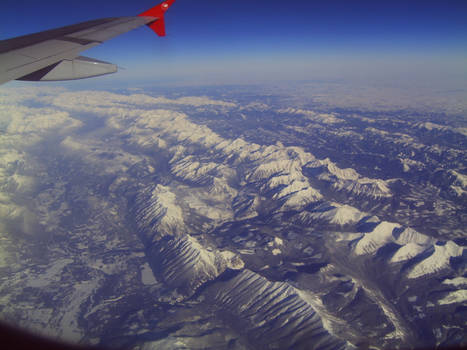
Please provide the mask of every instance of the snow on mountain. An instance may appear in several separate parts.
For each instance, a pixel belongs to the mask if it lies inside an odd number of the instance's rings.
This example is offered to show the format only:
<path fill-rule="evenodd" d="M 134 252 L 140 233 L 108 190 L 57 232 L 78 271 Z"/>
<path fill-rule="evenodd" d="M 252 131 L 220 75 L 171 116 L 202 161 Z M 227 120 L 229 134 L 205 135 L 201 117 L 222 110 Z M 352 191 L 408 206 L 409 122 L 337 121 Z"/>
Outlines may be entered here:
<path fill-rule="evenodd" d="M 257 210 L 256 210 L 260 203 L 260 199 L 258 195 L 251 193 L 241 193 L 235 197 L 232 203 L 232 207 L 234 211 L 236 218 L 240 220 L 245 219 L 251 218 L 257 216 L 258 214 Z"/>
<path fill-rule="evenodd" d="M 218 100 L 214 100 L 208 97 L 204 96 L 204 97 L 189 96 L 187 97 L 183 97 L 176 99 L 159 98 L 155 98 L 157 101 L 157 103 L 175 104 L 184 105 L 188 105 L 197 107 L 202 106 L 213 106 L 230 107 L 228 108 L 236 107 L 236 103 L 222 101 Z"/>
<path fill-rule="evenodd" d="M 156 280 L 152 270 L 147 262 L 141 266 L 141 281 L 143 284 L 144 285 L 153 285 L 157 284 L 157 280 Z"/>
<path fill-rule="evenodd" d="M 184 205 L 193 211 L 197 214 L 214 221 L 209 226 L 220 224 L 222 222 L 233 219 L 234 215 L 231 204 L 237 192 L 220 179 L 214 178 L 212 185 L 205 188 L 178 187 L 177 189 L 183 199 Z M 189 214 L 185 210 L 185 215 Z"/>
<path fill-rule="evenodd" d="M 314 169 L 320 169 L 323 171 L 319 174 L 318 179 L 331 183 L 332 187 L 339 191 L 342 190 L 358 195 L 376 198 L 392 197 L 391 191 L 389 188 L 387 181 L 379 179 L 371 179 L 360 175 L 355 170 L 350 168 L 344 169 L 339 168 L 337 165 L 327 158 L 323 160 L 314 160 L 308 163 L 306 167 Z"/>
<path fill-rule="evenodd" d="M 208 174 L 219 167 L 219 164 L 212 162 L 208 162 L 202 163 L 198 161 L 192 156 L 188 156 L 180 160 L 179 160 L 171 165 L 171 172 L 176 176 L 181 178 L 186 181 L 190 181 L 196 183 L 202 183 L 209 179 Z"/>
<path fill-rule="evenodd" d="M 349 168 L 343 169 L 339 168 L 336 164 L 329 160 L 329 158 L 327 158 L 323 161 L 326 163 L 329 173 L 341 180 L 357 180 L 362 177 L 354 170 L 355 169 Z"/>
<path fill-rule="evenodd" d="M 129 138 L 131 143 L 148 147 L 152 144 L 166 146 L 168 144 L 176 145 L 193 144 L 203 145 L 205 147 L 213 147 L 223 141 L 221 137 L 205 126 L 192 123 L 189 119 L 186 114 L 172 110 L 158 109 L 151 110 L 131 109 L 125 109 L 121 108 L 116 112 L 111 109 L 104 109 L 92 112 L 101 115 L 108 116 L 106 124 L 121 131 L 123 136 Z"/>
<path fill-rule="evenodd" d="M 381 248 L 391 243 L 394 243 L 400 246 L 392 256 L 390 260 L 391 263 L 399 263 L 407 261 L 416 257 L 423 253 L 433 250 L 432 254 L 417 263 L 408 270 L 407 276 L 412 279 L 417 278 L 443 270 L 450 268 L 450 261 L 452 257 L 458 257 L 463 254 L 464 248 L 459 246 L 452 241 L 437 241 L 433 238 L 419 233 L 411 228 L 403 228 L 398 224 L 383 221 L 377 224 L 372 231 L 364 234 L 357 242 L 354 248 L 354 254 L 361 255 L 374 254 Z"/>
<path fill-rule="evenodd" d="M 3 230 L 0 230 L 0 240 L 2 243 L 0 246 L 0 269 L 11 268 L 16 269 L 14 249 L 15 245 L 13 241 L 6 232 L 3 232 Z M 4 220 L 4 215 L 1 202 L 0 203 L 0 220 Z M 1 301 L 4 302 L 4 300 Z"/>
<path fill-rule="evenodd" d="M 317 217 L 322 217 L 321 215 L 325 215 L 331 223 L 340 224 L 338 225 L 343 225 L 351 223 L 355 223 L 359 221 L 368 214 L 362 212 L 355 208 L 351 206 L 347 205 L 340 205 L 336 203 L 332 204 L 336 206 L 333 210 L 332 208 L 328 213 L 322 213 Z"/>
<path fill-rule="evenodd" d="M 455 277 L 457 278 L 450 279 L 446 279 L 441 283 L 448 285 L 450 285 L 458 287 L 463 286 L 467 287 L 467 278 L 465 277 Z"/>
<path fill-rule="evenodd" d="M 435 131 L 444 132 L 449 131 L 460 134 L 464 136 L 467 136 L 467 128 L 463 128 L 461 127 L 457 128 L 449 126 L 446 126 L 430 122 L 420 122 L 414 124 L 415 129 L 416 128 L 423 129 L 429 131 Z"/>
<path fill-rule="evenodd" d="M 155 147 L 162 149 L 168 148 L 167 147 L 167 142 L 162 139 L 156 134 L 149 133 L 147 134 L 139 134 L 135 137 L 134 133 L 131 137 L 130 136 L 129 143 L 140 147 L 142 148 L 151 149 Z"/>
<path fill-rule="evenodd" d="M 414 169 L 418 171 L 423 169 L 426 167 L 425 166 L 422 162 L 416 161 L 412 159 L 406 158 L 400 158 L 399 160 L 403 167 L 403 171 L 405 172 L 409 172 L 410 170 Z"/>
<path fill-rule="evenodd" d="M 263 179 L 263 185 L 259 187 L 264 191 L 271 190 L 275 191 L 273 199 L 284 202 L 282 204 L 282 210 L 297 210 L 302 208 L 308 204 L 317 201 L 323 197 L 320 192 L 312 187 L 307 179 L 302 173 L 302 169 L 296 165 L 292 166 L 286 162 L 282 163 L 283 166 L 282 171 L 275 172 L 271 169 L 279 163 L 273 162 L 274 165 L 269 168 L 270 164 L 260 165 L 262 171 L 258 173 L 257 168 L 249 179 L 256 176 L 257 179 Z M 268 176 L 268 174 L 273 174 L 274 172 L 278 176 Z"/>
<path fill-rule="evenodd" d="M 247 180 L 252 181 L 259 179 L 263 180 L 273 176 L 277 176 L 291 174 L 293 175 L 297 173 L 301 174 L 302 167 L 307 163 L 315 159 L 313 155 L 304 151 L 302 148 L 296 147 L 288 147 L 273 145 L 265 146 L 248 156 L 250 160 L 255 162 L 256 167 L 247 175 Z"/>
<path fill-rule="evenodd" d="M 196 157 L 192 155 L 171 163 L 171 173 L 181 179 L 190 182 L 190 186 L 194 183 L 197 187 L 190 187 L 183 185 L 177 185 L 176 189 L 178 193 L 184 200 L 185 209 L 189 208 L 197 214 L 212 220 L 217 224 L 223 221 L 228 220 L 233 218 L 234 214 L 232 207 L 232 202 L 239 192 L 229 185 L 229 181 L 236 176 L 235 171 L 227 166 L 213 162 L 204 162 L 198 161 Z M 172 160 L 176 160 L 175 156 Z"/>
<path fill-rule="evenodd" d="M 252 181 L 257 180 L 261 180 L 269 178 L 273 175 L 278 174 L 287 174 L 300 171 L 300 164 L 290 159 L 274 159 L 270 160 L 266 160 L 257 166 L 251 174 L 247 175 L 247 180 Z"/>
<path fill-rule="evenodd" d="M 275 190 L 274 199 L 282 202 L 282 210 L 297 210 L 322 198 L 321 193 L 312 187 L 302 171 L 305 165 L 309 167 L 323 166 L 327 167 L 327 172 L 320 175 L 319 179 L 333 182 L 333 187 L 339 190 L 345 190 L 353 193 L 377 198 L 390 196 L 391 193 L 385 181 L 376 179 L 369 179 L 361 176 L 353 169 L 341 169 L 328 159 L 321 161 L 316 160 L 314 156 L 298 147 L 286 147 L 279 145 L 260 146 L 241 139 L 228 140 L 224 139 L 205 126 L 201 126 L 190 122 L 186 116 L 181 113 L 170 111 L 157 110 L 143 112 L 136 121 L 137 129 L 127 129 L 126 133 L 131 132 L 143 135 L 142 139 L 135 138 L 138 143 L 147 146 L 152 142 L 158 146 L 174 142 L 180 145 L 189 143 L 198 147 L 219 151 L 226 156 L 225 161 L 233 165 L 241 163 L 245 169 L 244 177 L 247 182 L 257 184 L 262 191 Z M 217 166 L 214 162 L 200 162 L 199 155 L 179 153 L 180 147 L 173 150 L 175 158 L 171 160 L 173 173 L 182 179 L 194 182 L 202 182 L 207 180 L 209 172 L 215 170 Z M 155 140 L 147 136 L 149 127 L 158 135 Z"/>
<path fill-rule="evenodd" d="M 407 244 L 398 249 L 396 253 L 392 256 L 391 261 L 391 262 L 395 263 L 409 260 L 417 256 L 423 252 L 427 250 L 427 246 L 418 244 L 416 243 L 407 243 Z"/>
<path fill-rule="evenodd" d="M 29 287 L 35 287 L 35 288 L 47 286 L 53 282 L 60 281 L 62 270 L 68 265 L 74 262 L 73 259 L 58 259 L 51 264 L 51 266 L 46 269 L 39 274 L 32 274 L 27 281 L 26 285 Z"/>
<path fill-rule="evenodd" d="M 281 210 L 295 210 L 300 209 L 310 203 L 323 198 L 317 189 L 312 188 L 307 178 L 303 175 L 302 170 L 303 166 L 314 158 L 311 154 L 304 152 L 303 149 L 296 147 L 287 148 L 275 145 L 262 148 L 258 153 L 262 152 L 263 156 L 258 159 L 254 158 L 253 165 L 246 175 L 246 180 L 251 183 L 259 184 L 261 191 L 275 190 L 274 199 L 282 202 Z"/>
<path fill-rule="evenodd" d="M 322 198 L 321 194 L 310 186 L 305 185 L 301 189 L 281 197 L 284 190 L 280 192 L 277 198 L 281 200 L 285 200 L 282 205 L 281 208 L 282 211 L 287 210 L 299 210 L 303 208 L 310 203 L 315 202 Z M 287 191 L 293 191 L 293 187 L 295 183 L 285 189 Z"/>
<path fill-rule="evenodd" d="M 452 129 L 453 131 L 458 133 L 464 136 L 467 136 L 467 128 L 465 127 L 457 127 L 459 128 L 454 128 Z"/>
<path fill-rule="evenodd" d="M 167 142 L 173 144 L 184 144 L 188 143 L 202 145 L 206 147 L 213 147 L 224 140 L 220 136 L 210 130 L 207 126 L 195 124 L 190 121 L 186 114 L 169 110 L 150 110 L 148 111 L 140 111 L 134 119 L 130 121 L 138 128 L 134 129 L 135 137 L 139 134 L 147 135 L 148 129 L 152 129 L 157 134 L 159 138 L 163 138 Z"/>
<path fill-rule="evenodd" d="M 467 191 L 466 191 L 459 186 L 451 185 L 450 188 L 452 191 L 452 192 L 456 194 L 456 196 L 460 197 L 467 193 Z"/>
<path fill-rule="evenodd" d="M 236 171 L 225 165 L 213 162 L 198 161 L 196 157 L 192 155 L 178 159 L 182 154 L 176 154 L 170 162 L 171 164 L 171 172 L 180 179 L 203 186 L 207 186 L 207 191 L 213 200 L 231 201 L 236 195 L 237 191 L 228 184 L 230 180 L 236 177 Z"/>
<path fill-rule="evenodd" d="M 401 225 L 384 221 L 378 223 L 373 230 L 365 234 L 356 244 L 354 252 L 358 255 L 370 254 L 374 253 L 380 248 L 389 243 L 395 243 L 401 246 L 391 258 L 391 262 L 399 262 L 411 259 L 416 256 L 425 251 L 432 246 L 435 240 L 410 228 L 401 228 Z"/>
<path fill-rule="evenodd" d="M 447 127 L 445 126 L 430 122 L 419 122 L 421 123 L 416 123 L 414 126 L 421 129 L 425 129 L 430 131 L 435 130 L 443 130 L 441 131 L 447 130 Z"/>
<path fill-rule="evenodd" d="M 269 189 L 274 189 L 282 185 L 286 185 L 291 183 L 295 181 L 300 181 L 302 177 L 296 172 L 292 174 L 280 175 L 271 177 L 266 184 L 261 187 L 262 191 Z"/>
<path fill-rule="evenodd" d="M 188 229 L 186 222 L 193 223 L 193 219 L 198 223 L 197 230 L 202 226 L 204 230 L 219 224 L 225 221 L 233 219 L 234 213 L 232 203 L 238 192 L 227 184 L 226 179 L 209 176 L 206 180 L 207 184 L 200 186 L 192 187 L 175 182 L 168 186 L 158 185 L 153 189 L 149 188 L 141 191 L 137 198 L 136 211 L 136 221 L 139 228 L 145 235 L 158 239 L 164 235 L 180 235 L 193 231 L 193 224 Z"/>
<path fill-rule="evenodd" d="M 242 110 L 264 111 L 265 111 L 271 108 L 266 104 L 261 102 L 255 101 L 256 102 L 251 102 L 243 106 L 240 106 L 239 109 Z"/>
<path fill-rule="evenodd" d="M 457 303 L 461 303 L 465 305 L 467 301 L 467 290 L 463 289 L 455 291 L 451 292 L 450 292 L 438 301 L 439 306 L 440 305 L 447 305 Z"/>
<path fill-rule="evenodd" d="M 186 235 L 181 238 L 176 238 L 172 236 L 167 236 L 162 240 L 156 243 L 151 251 L 150 263 L 154 266 L 157 271 L 161 271 L 163 277 L 163 281 L 175 288 L 185 285 L 189 288 L 195 289 L 208 280 L 215 278 L 219 274 L 215 261 L 216 257 L 213 253 L 206 250 L 193 238 L 188 235 Z"/>
<path fill-rule="evenodd" d="M 393 235 L 394 229 L 401 227 L 399 224 L 382 221 L 370 232 L 365 234 L 358 242 L 355 247 L 354 252 L 358 255 L 370 254 L 376 252 L 379 248 L 388 243 L 394 241 L 394 237 Z"/>
<path fill-rule="evenodd" d="M 310 223 L 314 221 L 324 221 L 328 222 L 332 224 L 343 225 L 356 223 L 368 215 L 351 206 L 347 205 L 343 205 L 333 202 L 326 202 L 316 207 L 311 211 L 303 211 L 297 215 L 303 223 Z"/>
<path fill-rule="evenodd" d="M 342 169 L 340 168 L 328 158 L 326 158 L 321 160 L 315 159 L 306 164 L 306 167 L 315 169 L 322 168 L 323 170 L 319 177 L 324 180 L 329 180 L 333 177 L 339 180 L 351 180 L 356 181 L 361 177 L 354 169 L 350 168 Z"/>
<path fill-rule="evenodd" d="M 185 231 L 185 226 L 182 209 L 177 203 L 176 196 L 168 187 L 159 184 L 153 188 L 150 188 L 143 191 L 137 196 L 137 207 L 136 222 L 138 226 L 149 239 L 159 238 L 157 236 L 180 234 Z"/>
<path fill-rule="evenodd" d="M 287 109 L 282 109 L 278 110 L 279 113 L 300 115 L 305 116 L 310 120 L 321 123 L 326 124 L 333 124 L 342 123 L 345 121 L 337 117 L 333 114 L 327 113 L 318 113 L 313 111 L 300 109 L 290 108 L 285 108 Z"/>
<path fill-rule="evenodd" d="M 212 99 L 208 97 L 199 97 L 193 96 L 183 97 L 176 99 L 171 99 L 163 97 L 153 97 L 148 95 L 142 94 L 123 95 L 104 91 L 79 91 L 75 92 L 65 92 L 57 94 L 47 99 L 49 103 L 59 107 L 70 109 L 80 109 L 88 107 L 114 107 L 112 108 L 137 106 L 138 108 L 143 107 L 158 107 L 162 105 L 175 105 L 199 107 L 204 106 L 233 108 L 237 105 L 234 103 L 217 100 Z"/>
<path fill-rule="evenodd" d="M 215 150 L 220 151 L 228 157 L 235 157 L 238 163 L 246 159 L 250 159 L 255 158 L 257 159 L 261 157 L 261 153 L 260 150 L 262 149 L 260 145 L 253 143 L 249 143 L 244 140 L 240 138 L 237 138 L 233 140 L 228 140 L 224 139 L 215 146 Z"/>
<path fill-rule="evenodd" d="M 396 241 L 397 243 L 402 245 L 410 243 L 415 243 L 421 245 L 430 245 L 434 243 L 435 239 L 426 235 L 420 233 L 413 229 L 409 227 L 406 227 L 402 232 L 398 234 Z"/>
<path fill-rule="evenodd" d="M 319 314 L 300 292 L 285 282 L 271 282 L 254 272 L 245 269 L 226 282 L 221 282 L 218 287 L 211 291 L 215 301 L 220 307 L 228 310 L 238 321 L 258 348 L 292 348 L 327 349 L 344 349 L 346 343 L 332 335 L 327 331 Z"/>
<path fill-rule="evenodd" d="M 433 254 L 416 265 L 412 268 L 408 274 L 408 277 L 413 279 L 421 277 L 430 274 L 435 273 L 450 266 L 450 259 L 453 257 L 457 257 L 463 255 L 464 248 L 460 247 L 455 243 L 451 241 L 447 241 L 440 245 L 440 243 L 434 244 L 434 250 Z"/>
<path fill-rule="evenodd" d="M 233 253 L 228 251 L 215 251 L 209 250 L 201 245 L 198 240 L 188 234 L 180 238 L 172 236 L 166 236 L 151 247 L 149 255 L 149 260 L 150 264 L 163 281 L 173 288 L 179 288 L 185 294 L 191 294 L 200 286 L 206 282 L 215 278 L 227 268 L 236 269 L 242 269 L 243 263 L 239 257 Z"/>
<path fill-rule="evenodd" d="M 454 180 L 452 183 L 450 187 L 457 195 L 457 196 L 461 196 L 465 194 L 467 194 L 467 175 L 464 175 L 454 170 L 451 170 L 448 172 Z"/>
<path fill-rule="evenodd" d="M 295 194 L 302 191 L 302 196 L 304 199 L 315 200 L 321 198 L 319 192 L 310 188 L 308 181 L 292 181 L 289 185 L 283 188 L 272 197 L 279 200 L 287 197 L 291 198 Z"/>
<path fill-rule="evenodd" d="M 207 183 L 212 172 L 218 171 L 221 165 L 210 161 L 201 161 L 202 149 L 222 153 L 224 157 L 223 165 L 233 167 L 242 163 L 243 174 L 239 174 L 248 183 L 256 184 L 263 191 L 273 190 L 273 198 L 281 203 L 281 210 L 298 210 L 310 203 L 321 199 L 322 195 L 318 190 L 313 188 L 303 173 L 303 167 L 315 161 L 315 157 L 299 147 L 285 147 L 281 144 L 262 146 L 244 140 L 239 138 L 231 140 L 224 139 L 207 127 L 193 123 L 185 114 L 179 112 L 157 109 L 158 110 L 121 111 L 115 115 L 110 116 L 109 120 L 116 120 L 112 123 L 122 129 L 122 133 L 130 138 L 130 142 L 147 148 L 153 146 L 164 148 L 171 144 L 179 145 L 168 150 L 174 157 L 171 162 L 172 173 L 183 180 L 198 183 Z M 340 189 L 344 188 L 355 193 L 378 197 L 391 194 L 384 181 L 367 179 L 358 175 L 353 169 L 340 169 L 332 162 L 325 160 L 326 165 L 330 173 L 341 180 L 333 184 Z M 188 145 L 195 146 L 198 150 L 190 148 L 181 149 L 180 146 Z M 99 104 L 93 101 L 90 105 Z"/>
<path fill-rule="evenodd" d="M 106 119 L 106 124 L 111 128 L 119 130 L 122 130 L 122 136 L 128 139 L 129 144 L 138 146 L 143 148 L 150 149 L 156 147 L 162 149 L 167 148 L 167 142 L 163 138 L 160 132 L 156 132 L 150 128 L 146 128 L 143 124 L 139 125 L 135 123 L 135 124 L 127 126 L 125 125 L 125 121 L 122 121 L 118 116 L 114 116 Z"/>
<path fill-rule="evenodd" d="M 241 139 L 224 140 L 216 145 L 215 149 L 222 152 L 227 157 L 225 161 L 233 166 L 242 162 L 242 166 L 245 167 L 244 177 L 245 181 L 259 186 L 261 190 L 276 189 L 279 185 L 283 185 L 273 199 L 283 201 L 283 209 L 297 209 L 322 197 L 318 191 L 312 188 L 302 172 L 302 165 L 315 158 L 298 147 L 291 147 L 287 148 L 274 145 L 266 146 L 260 146 L 253 143 L 249 143 Z M 178 147 L 175 159 L 171 162 L 174 164 L 172 168 L 175 174 L 184 178 L 198 180 L 217 167 L 213 164 L 203 167 L 198 163 L 197 156 L 192 155 L 183 158 Z M 196 140 L 198 146 L 207 147 L 204 142 Z M 216 140 L 219 138 L 215 133 L 213 137 L 205 136 L 211 140 Z M 225 171 L 226 167 L 222 167 L 215 170 L 221 169 Z"/>
<path fill-rule="evenodd" d="M 26 188 L 30 187 L 33 183 L 32 179 L 28 177 L 22 176 L 18 174 L 18 170 L 24 167 L 25 162 L 25 158 L 24 154 L 19 152 L 14 149 L 7 148 L 6 150 L 0 150 L 0 202 L 2 202 L 2 196 L 8 197 L 7 193 L 11 193 L 15 191 L 20 188 Z M 7 203 L 9 200 L 9 198 L 4 198 Z"/>
<path fill-rule="evenodd" d="M 356 182 L 352 181 L 339 181 L 333 184 L 333 187 L 339 190 L 344 190 L 348 192 L 354 193 L 355 195 L 359 195 L 371 197 L 376 198 L 389 197 L 391 196 L 391 192 L 387 184 L 384 180 L 364 178 L 359 178 Z"/>
<path fill-rule="evenodd" d="M 228 185 L 227 181 L 224 178 L 214 177 L 213 176 L 211 184 L 208 187 L 208 192 L 211 198 L 221 201 L 225 201 L 227 199 L 230 204 L 238 192 L 235 189 Z"/>

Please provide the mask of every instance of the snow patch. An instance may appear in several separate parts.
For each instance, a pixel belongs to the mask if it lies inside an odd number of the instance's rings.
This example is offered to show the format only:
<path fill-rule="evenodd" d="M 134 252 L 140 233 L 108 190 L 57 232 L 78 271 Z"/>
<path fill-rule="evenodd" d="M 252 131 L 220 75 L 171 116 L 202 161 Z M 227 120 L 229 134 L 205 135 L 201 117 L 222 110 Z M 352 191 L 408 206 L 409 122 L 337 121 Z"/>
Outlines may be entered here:
<path fill-rule="evenodd" d="M 169 187 L 158 184 L 156 187 L 151 190 L 142 192 L 138 196 L 137 200 L 139 207 L 136 220 L 139 227 L 145 230 L 150 229 L 152 233 L 155 231 L 163 234 L 177 234 L 183 232 L 185 228 L 182 209 L 177 204 L 176 199 L 176 195 L 171 191 Z"/>
<path fill-rule="evenodd" d="M 303 212 L 299 214 L 302 215 L 302 219 L 307 221 L 316 220 L 323 220 L 328 222 L 332 224 L 343 225 L 354 223 L 359 221 L 368 215 L 351 206 L 347 205 L 343 205 L 333 202 L 327 202 L 322 204 L 317 207 L 311 212 Z"/>
<path fill-rule="evenodd" d="M 450 285 L 458 287 L 463 286 L 467 286 L 467 278 L 465 277 L 455 277 L 457 278 L 450 279 L 446 279 L 441 283 L 448 285 Z"/>
<path fill-rule="evenodd" d="M 141 282 L 145 285 L 152 285 L 157 284 L 157 281 L 154 276 L 153 272 L 148 263 L 144 263 L 142 266 L 141 273 Z"/>
<path fill-rule="evenodd" d="M 449 267 L 449 264 L 451 257 L 461 256 L 463 252 L 463 248 L 459 246 L 455 243 L 451 241 L 448 241 L 443 245 L 434 244 L 434 249 L 435 249 L 433 254 L 416 265 L 412 269 L 407 276 L 412 279 L 421 277 L 430 274 L 435 273 L 445 268 Z"/>
<path fill-rule="evenodd" d="M 373 231 L 369 233 L 365 234 L 363 238 L 359 240 L 355 248 L 354 252 L 358 255 L 370 254 L 375 252 L 377 250 L 382 246 L 394 240 L 393 233 L 394 229 L 400 227 L 400 225 L 395 223 L 391 223 L 383 221 L 375 227 Z"/>
<path fill-rule="evenodd" d="M 66 266 L 74 262 L 72 259 L 60 259 L 53 262 L 52 267 L 50 267 L 42 273 L 38 275 L 29 277 L 26 286 L 37 288 L 41 288 L 49 286 L 52 282 L 58 282 L 61 278 L 61 273 Z"/>
<path fill-rule="evenodd" d="M 418 255 L 426 250 L 427 248 L 426 246 L 417 244 L 418 243 L 408 243 L 405 245 L 396 251 L 398 252 L 396 252 L 393 256 L 392 255 L 391 262 L 395 263 L 405 261 L 410 259 Z"/>
<path fill-rule="evenodd" d="M 275 256 L 280 255 L 282 253 L 280 249 L 275 248 L 275 249 L 272 250 L 272 254 Z"/>
<path fill-rule="evenodd" d="M 328 158 L 321 160 L 313 160 L 306 164 L 306 167 L 316 169 L 320 169 L 321 173 L 318 175 L 318 179 L 324 181 L 331 183 L 332 187 L 339 191 L 342 190 L 358 195 L 376 198 L 390 197 L 392 194 L 387 181 L 379 179 L 371 179 L 360 175 L 355 170 L 350 168 L 344 169 L 340 168 Z"/>
<path fill-rule="evenodd" d="M 465 304 L 467 301 L 467 290 L 458 290 L 449 293 L 441 299 L 438 302 L 439 305 L 446 305 L 450 304 L 459 303 Z"/>

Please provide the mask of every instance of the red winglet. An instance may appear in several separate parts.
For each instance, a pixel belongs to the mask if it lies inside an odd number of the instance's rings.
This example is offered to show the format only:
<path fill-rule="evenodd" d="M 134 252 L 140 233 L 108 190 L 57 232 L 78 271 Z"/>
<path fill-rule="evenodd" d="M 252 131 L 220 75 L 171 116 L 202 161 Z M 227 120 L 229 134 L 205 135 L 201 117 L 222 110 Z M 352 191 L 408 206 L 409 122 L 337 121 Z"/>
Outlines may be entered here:
<path fill-rule="evenodd" d="M 165 27 L 164 14 L 176 0 L 166 0 L 158 5 L 138 15 L 138 16 L 142 16 L 153 17 L 158 18 L 153 22 L 149 23 L 148 25 L 157 35 L 162 36 L 166 36 Z"/>

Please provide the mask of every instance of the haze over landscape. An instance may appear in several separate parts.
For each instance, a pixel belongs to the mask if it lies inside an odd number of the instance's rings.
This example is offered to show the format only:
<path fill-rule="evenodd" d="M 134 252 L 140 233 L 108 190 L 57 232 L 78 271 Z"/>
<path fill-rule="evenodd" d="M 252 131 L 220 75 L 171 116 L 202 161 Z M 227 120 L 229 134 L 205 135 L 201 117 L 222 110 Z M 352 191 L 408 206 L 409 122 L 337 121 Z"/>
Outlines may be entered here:
<path fill-rule="evenodd" d="M 466 345 L 467 295 L 467 118 L 467 5 L 463 1 L 425 2 L 209 1 L 200 2 L 177 0 L 166 17 L 167 37 L 159 38 L 146 28 L 138 29 L 84 53 L 126 68 L 115 74 L 95 79 L 50 84 L 13 82 L 0 86 L 0 321 L 68 342 L 122 349 L 403 349 Z M 75 9 L 69 2 L 4 1 L 0 13 L 0 39 L 102 17 L 134 15 L 154 5 L 154 1 L 81 2 Z"/>

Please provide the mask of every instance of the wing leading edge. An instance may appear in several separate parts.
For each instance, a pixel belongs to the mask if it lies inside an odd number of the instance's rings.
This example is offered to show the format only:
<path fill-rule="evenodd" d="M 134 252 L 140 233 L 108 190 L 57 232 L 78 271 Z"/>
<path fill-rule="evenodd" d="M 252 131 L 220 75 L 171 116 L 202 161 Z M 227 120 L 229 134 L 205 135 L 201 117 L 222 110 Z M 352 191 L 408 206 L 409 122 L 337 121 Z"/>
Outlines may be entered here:
<path fill-rule="evenodd" d="M 11 39 L 0 41 L 0 84 L 13 80 L 42 81 L 72 80 L 98 76 L 113 73 L 117 71 L 116 65 L 86 57 L 78 56 L 81 52 L 91 48 L 122 34 L 144 25 L 149 27 L 160 36 L 165 36 L 165 29 L 164 14 L 176 0 L 167 0 L 135 17 L 123 17 L 99 19 Z"/>

